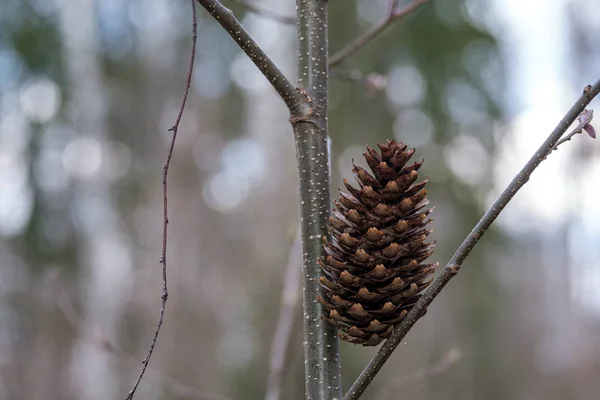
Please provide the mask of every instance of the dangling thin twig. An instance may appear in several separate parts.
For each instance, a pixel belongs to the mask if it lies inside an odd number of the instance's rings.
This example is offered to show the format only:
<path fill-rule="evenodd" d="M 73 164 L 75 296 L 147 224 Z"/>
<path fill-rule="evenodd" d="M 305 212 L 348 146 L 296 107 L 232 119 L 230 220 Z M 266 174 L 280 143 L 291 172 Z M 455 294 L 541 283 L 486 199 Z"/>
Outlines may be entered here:
<path fill-rule="evenodd" d="M 168 235 L 168 190 L 167 192 L 168 171 L 172 156 L 180 122 L 184 111 L 191 83 L 194 64 L 197 36 L 197 21 L 195 0 L 191 0 L 192 6 L 193 25 L 192 46 L 185 88 L 179 111 L 174 124 L 169 130 L 172 134 L 171 141 L 166 160 L 163 167 L 163 176 L 162 180 L 163 188 L 163 229 L 162 248 L 160 262 L 162 265 L 162 289 L 160 314 L 151 344 L 145 358 L 142 362 L 143 366 L 141 371 L 133 387 L 128 394 L 125 400 L 132 400 L 135 393 L 144 375 L 156 344 L 159 333 L 163 323 L 168 295 L 167 284 L 167 259 L 166 255 L 167 251 Z"/>

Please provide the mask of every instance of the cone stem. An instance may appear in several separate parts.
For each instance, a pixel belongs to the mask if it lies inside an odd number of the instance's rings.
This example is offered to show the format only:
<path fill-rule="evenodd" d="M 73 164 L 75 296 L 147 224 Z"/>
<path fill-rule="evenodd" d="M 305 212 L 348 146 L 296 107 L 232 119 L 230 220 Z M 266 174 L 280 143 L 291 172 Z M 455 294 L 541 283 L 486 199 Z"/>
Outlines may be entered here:
<path fill-rule="evenodd" d="M 487 230 L 515 195 L 528 181 L 532 173 L 551 152 L 568 129 L 594 97 L 600 93 L 600 79 L 592 86 L 588 86 L 584 89 L 583 93 L 536 152 L 486 212 L 457 250 L 440 275 L 438 275 L 409 313 L 395 329 L 390 337 L 383 345 L 352 386 L 344 397 L 344 400 L 358 400 L 363 393 L 393 352 L 429 305 L 447 284 L 458 272 L 462 264 Z M 581 121 L 578 129 L 584 129 Z"/>
<path fill-rule="evenodd" d="M 293 121 L 300 181 L 301 223 L 303 261 L 303 312 L 306 400 L 326 400 L 341 399 L 341 386 L 337 332 L 335 328 L 321 320 L 323 309 L 316 299 L 320 290 L 315 281 L 321 274 L 317 260 L 325 254 L 321 241 L 322 236 L 327 235 L 326 222 L 330 212 L 329 167 L 327 132 L 328 39 L 327 0 L 297 0 L 298 84 L 300 91 L 312 107 L 312 113 L 309 119 Z"/>

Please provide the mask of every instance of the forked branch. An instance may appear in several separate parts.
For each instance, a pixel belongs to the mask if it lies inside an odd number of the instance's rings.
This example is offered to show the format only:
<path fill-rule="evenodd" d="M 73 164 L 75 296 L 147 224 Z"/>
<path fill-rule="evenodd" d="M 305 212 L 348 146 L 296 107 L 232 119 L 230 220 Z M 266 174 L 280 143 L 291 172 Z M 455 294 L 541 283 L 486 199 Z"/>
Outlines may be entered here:
<path fill-rule="evenodd" d="M 231 10 L 222 5 L 218 0 L 197 0 L 207 11 L 229 34 L 232 38 L 246 54 L 268 80 L 286 104 L 293 118 L 299 120 L 306 119 L 311 113 L 311 108 L 305 98 L 285 76 L 260 47 L 235 17 Z"/>
<path fill-rule="evenodd" d="M 328 32 L 328 22 L 327 18 L 328 0 L 297 0 L 298 74 L 298 90 L 293 86 L 246 31 L 232 13 L 217 0 L 198 0 L 201 5 L 217 20 L 255 64 L 283 99 L 290 111 L 296 144 L 298 167 L 300 175 L 301 222 L 303 265 L 303 288 L 305 373 L 306 397 L 312 400 L 329 400 L 341 398 L 341 381 L 340 377 L 338 344 L 335 327 L 321 322 L 322 307 L 315 300 L 319 290 L 314 280 L 320 276 L 320 269 L 316 261 L 324 255 L 320 237 L 328 234 L 326 224 L 330 208 L 329 179 L 329 162 L 327 136 Z"/>
<path fill-rule="evenodd" d="M 591 101 L 600 91 L 600 79 L 592 86 L 587 86 L 583 93 L 545 141 L 487 211 L 460 246 L 446 266 L 427 289 L 409 313 L 395 329 L 390 337 L 383 345 L 346 394 L 343 400 L 355 400 L 359 398 L 402 340 L 435 298 L 445 286 L 458 272 L 462 264 L 483 235 L 514 196 L 527 182 L 533 172 L 557 145 L 564 134 Z M 582 130 L 589 124 L 590 118 L 581 118 L 577 130 Z"/>
<path fill-rule="evenodd" d="M 367 44 L 397 21 L 405 17 L 413 12 L 423 5 L 427 0 L 414 0 L 403 9 L 398 9 L 398 0 L 389 0 L 388 14 L 382 20 L 374 24 L 368 31 L 356 38 L 343 48 L 331 56 L 329 63 L 330 67 L 336 66 L 347 58 L 361 49 Z"/>

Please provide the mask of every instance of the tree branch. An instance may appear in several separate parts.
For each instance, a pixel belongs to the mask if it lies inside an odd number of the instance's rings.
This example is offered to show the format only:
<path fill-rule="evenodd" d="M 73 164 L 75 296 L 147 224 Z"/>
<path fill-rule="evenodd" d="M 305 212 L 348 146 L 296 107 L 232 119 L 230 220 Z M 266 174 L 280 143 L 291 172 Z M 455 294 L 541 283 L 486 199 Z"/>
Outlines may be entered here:
<path fill-rule="evenodd" d="M 168 233 L 168 193 L 167 189 L 168 175 L 168 171 L 172 156 L 180 122 L 184 111 L 191 83 L 193 71 L 197 38 L 197 25 L 196 6 L 194 0 L 191 0 L 193 21 L 192 36 L 192 48 L 190 57 L 186 84 L 179 111 L 174 124 L 168 131 L 172 131 L 172 136 L 170 145 L 165 163 L 163 167 L 163 176 L 162 180 L 163 188 L 163 232 L 161 256 L 160 262 L 162 265 L 162 284 L 161 305 L 159 317 L 152 341 L 145 358 L 142 362 L 142 369 L 133 387 L 128 394 L 125 400 L 132 400 L 137 389 L 145 373 L 156 344 L 163 323 L 168 295 L 167 280 L 167 255 Z"/>
<path fill-rule="evenodd" d="M 336 66 L 348 57 L 358 51 L 384 31 L 395 22 L 403 18 L 416 10 L 428 0 L 414 0 L 402 10 L 398 10 L 397 7 L 398 0 L 389 0 L 389 11 L 386 17 L 376 23 L 367 31 L 355 39 L 343 48 L 335 53 L 330 59 L 329 64 L 330 67 Z"/>
<path fill-rule="evenodd" d="M 286 354 L 292 331 L 296 306 L 298 302 L 298 297 L 300 278 L 300 273 L 299 268 L 301 264 L 301 235 L 299 227 L 297 234 L 289 253 L 281 299 L 279 315 L 271 348 L 271 353 L 269 369 L 269 376 L 267 381 L 266 400 L 278 400 L 280 397 L 282 377 L 282 372 L 285 364 Z"/>
<path fill-rule="evenodd" d="M 321 288 L 314 282 L 322 275 L 317 260 L 325 255 L 320 238 L 328 234 L 326 222 L 330 213 L 329 166 L 327 135 L 328 45 L 328 0 L 297 0 L 298 74 L 298 82 L 302 92 L 313 107 L 312 121 L 292 121 L 294 130 L 300 179 L 301 226 L 303 261 L 303 278 L 304 344 L 306 399 L 315 400 L 326 400 L 341 399 L 341 386 L 337 332 L 333 326 L 322 321 L 323 308 L 316 300 Z"/>
<path fill-rule="evenodd" d="M 265 17 L 284 24 L 292 25 L 296 25 L 296 17 L 290 17 L 278 14 L 271 11 L 267 9 L 261 8 L 245 0 L 231 0 L 234 2 L 254 13 Z"/>
<path fill-rule="evenodd" d="M 231 11 L 225 7 L 217 0 L 197 0 L 207 11 L 229 34 L 232 38 L 246 54 L 268 80 L 286 104 L 294 120 L 307 119 L 311 113 L 311 108 L 307 103 L 304 97 L 285 76 L 254 40 L 235 17 Z"/>
<path fill-rule="evenodd" d="M 571 125 L 595 96 L 600 92 L 600 79 L 592 86 L 588 86 L 580 97 L 537 151 L 487 211 L 470 233 L 441 272 L 423 294 L 408 314 L 394 330 L 391 336 L 383 345 L 346 394 L 343 400 L 355 400 L 359 398 L 398 345 L 431 303 L 449 281 L 457 274 L 462 264 L 483 235 L 514 196 L 527 182 L 533 172 L 555 147 L 561 138 Z M 589 121 L 580 120 L 581 130 Z"/>

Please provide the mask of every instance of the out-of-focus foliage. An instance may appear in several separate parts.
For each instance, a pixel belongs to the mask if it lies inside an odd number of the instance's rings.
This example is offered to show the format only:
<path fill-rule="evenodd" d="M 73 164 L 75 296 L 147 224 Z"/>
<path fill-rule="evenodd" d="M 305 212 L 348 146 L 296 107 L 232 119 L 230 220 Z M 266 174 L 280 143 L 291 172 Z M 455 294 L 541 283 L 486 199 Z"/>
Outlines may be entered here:
<path fill-rule="evenodd" d="M 161 0 L 0 0 L 0 399 L 103 399 L 124 397 L 138 372 L 154 328 L 160 301 L 161 172 L 169 136 L 183 90 L 191 41 L 190 3 Z M 181 126 L 170 177 L 169 303 L 157 350 L 138 395 L 142 399 L 211 398 L 252 399 L 264 397 L 270 348 L 278 313 L 285 266 L 299 220 L 294 146 L 285 108 L 266 81 L 222 29 L 199 8 L 198 51 L 190 100 Z M 493 183 L 499 124 L 509 99 L 505 90 L 506 69 L 511 66 L 488 27 L 475 14 L 472 0 L 431 0 L 415 14 L 397 23 L 338 68 L 381 74 L 386 87 L 373 93 L 359 83 L 333 79 L 330 84 L 330 117 L 332 190 L 350 175 L 352 159 L 360 160 L 365 146 L 393 137 L 417 148 L 416 156 L 426 159 L 421 173 L 428 176 L 438 244 L 434 259 L 444 263 L 480 216 Z M 492 230 L 473 253 L 463 271 L 431 307 L 365 395 L 365 399 L 401 398 L 422 399 L 593 398 L 593 379 L 600 371 L 597 361 L 598 329 L 569 307 L 567 254 L 560 235 L 511 237 Z M 385 15 L 387 0 L 330 1 L 330 50 L 337 50 Z M 295 29 L 251 13 L 236 4 L 225 2 L 290 77 L 294 75 Z M 298 304 L 283 380 L 283 399 L 304 398 L 301 321 Z M 343 382 L 347 388 L 373 354 L 373 350 L 342 344 Z M 435 363 L 454 348 L 462 358 L 430 380 L 403 379 Z M 255 3 L 285 15 L 293 15 L 294 1 L 259 0 Z M 564 304 L 552 311 L 547 304 Z"/>

